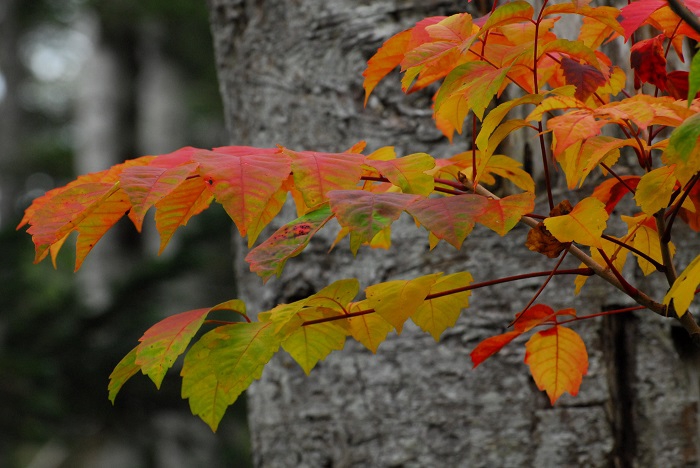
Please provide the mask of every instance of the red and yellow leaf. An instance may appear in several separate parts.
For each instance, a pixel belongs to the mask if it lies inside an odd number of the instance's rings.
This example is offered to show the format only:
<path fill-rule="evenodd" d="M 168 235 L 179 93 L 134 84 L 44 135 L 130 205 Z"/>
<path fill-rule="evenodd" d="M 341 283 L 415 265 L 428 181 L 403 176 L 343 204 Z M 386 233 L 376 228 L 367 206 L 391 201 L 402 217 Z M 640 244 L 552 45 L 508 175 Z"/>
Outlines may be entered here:
<path fill-rule="evenodd" d="M 505 333 L 489 337 L 481 341 L 470 354 L 471 359 L 473 364 L 473 368 L 475 368 L 487 359 L 499 351 L 509 343 L 522 334 L 520 331 L 511 331 Z"/>
<path fill-rule="evenodd" d="M 459 249 L 466 237 L 472 230 L 478 217 L 482 215 L 489 206 L 487 199 L 479 195 L 471 194 L 466 194 L 451 197 L 429 198 L 412 203 L 406 210 L 422 225 L 438 238 L 444 240 Z"/>
<path fill-rule="evenodd" d="M 224 208 L 236 225 L 242 237 L 249 236 L 248 240 L 249 246 L 253 244 L 256 236 L 261 231 L 261 219 L 270 217 L 265 208 L 272 202 L 274 207 L 280 207 L 276 195 L 291 171 L 290 161 L 276 150 L 252 150 L 246 154 L 238 151 L 226 153 L 202 152 L 195 155 L 195 160 L 200 164 L 199 171 L 217 200 Z"/>
<path fill-rule="evenodd" d="M 378 50 L 373 57 L 371 57 L 367 63 L 367 67 L 363 73 L 364 78 L 363 87 L 365 91 L 365 97 L 364 104 L 366 105 L 370 95 L 378 83 L 390 72 L 397 67 L 402 61 L 411 37 L 411 30 L 405 30 L 389 38 Z"/>
<path fill-rule="evenodd" d="M 285 264 L 288 259 L 301 253 L 308 244 L 311 238 L 320 229 L 334 216 L 327 205 L 294 220 L 278 229 L 272 236 L 249 252 L 245 258 L 246 262 L 250 264 L 251 271 L 257 273 L 266 283 L 272 275 L 280 276 Z"/>
<path fill-rule="evenodd" d="M 423 195 L 427 196 L 433 191 L 434 185 L 434 178 L 425 172 L 435 167 L 435 160 L 429 155 L 425 153 L 416 153 L 400 158 L 385 160 L 371 159 L 368 157 L 365 163 L 370 166 L 376 169 L 393 184 L 399 187 L 403 193 Z"/>
<path fill-rule="evenodd" d="M 525 192 L 521 194 L 511 195 L 497 200 L 488 198 L 486 199 L 487 207 L 485 211 L 478 215 L 477 221 L 502 236 L 508 233 L 520 220 L 524 215 L 530 212 L 534 209 L 535 195 L 531 192 Z"/>
<path fill-rule="evenodd" d="M 577 333 L 570 329 L 560 326 L 555 326 L 549 329 L 535 333 L 526 344 L 526 352 L 525 363 L 529 365 L 533 377 L 539 389 L 546 391 L 552 405 L 565 391 L 573 396 L 577 395 L 583 376 L 588 372 L 588 357 L 584 342 Z"/>

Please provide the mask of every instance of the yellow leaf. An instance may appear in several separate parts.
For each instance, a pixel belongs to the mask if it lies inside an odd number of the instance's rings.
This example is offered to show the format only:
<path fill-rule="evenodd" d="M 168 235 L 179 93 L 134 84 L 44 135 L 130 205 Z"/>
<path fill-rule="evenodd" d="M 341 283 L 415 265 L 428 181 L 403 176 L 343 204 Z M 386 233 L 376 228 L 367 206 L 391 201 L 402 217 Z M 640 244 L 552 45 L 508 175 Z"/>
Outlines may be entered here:
<path fill-rule="evenodd" d="M 461 292 L 425 300 L 411 317 L 413 322 L 423 330 L 430 333 L 437 342 L 441 335 L 447 328 L 454 326 L 462 310 L 468 307 L 468 301 L 471 291 Z M 460 272 L 440 278 L 431 288 L 429 295 L 434 295 L 469 285 L 474 280 L 469 272 Z"/>
<path fill-rule="evenodd" d="M 652 215 L 668 206 L 672 194 L 677 182 L 677 180 L 674 174 L 675 166 L 671 165 L 658 168 L 644 175 L 639 181 L 634 198 L 645 214 Z"/>
<path fill-rule="evenodd" d="M 676 312 L 679 317 L 685 314 L 694 298 L 695 294 L 695 290 L 700 283 L 700 256 L 697 256 L 685 269 L 678 277 L 664 298 L 663 303 L 668 306 L 673 302 Z"/>
<path fill-rule="evenodd" d="M 664 263 L 660 247 L 660 240 L 653 218 L 642 215 L 634 217 L 621 216 L 621 219 L 628 224 L 628 242 L 632 242 L 632 246 L 660 263 Z M 633 252 L 637 259 L 640 267 L 645 276 L 657 271 L 655 266 L 647 260 Z M 669 247 L 671 258 L 673 258 L 675 251 L 675 246 L 669 242 Z"/>
<path fill-rule="evenodd" d="M 565 391 L 573 396 L 577 395 L 583 376 L 588 372 L 588 358 L 585 344 L 578 334 L 569 328 L 559 326 L 555 326 L 549 329 L 535 333 L 526 344 L 526 350 L 525 363 L 529 365 L 534 380 L 540 390 L 546 391 L 552 405 Z"/>
<path fill-rule="evenodd" d="M 423 302 L 441 273 L 418 277 L 413 280 L 398 280 L 377 284 L 369 287 L 365 290 L 368 304 L 384 319 L 397 329 L 397 333 L 401 333 L 404 322 L 413 315 Z"/>
<path fill-rule="evenodd" d="M 393 326 L 376 313 L 368 313 L 368 314 L 352 317 L 347 320 L 350 333 L 354 338 L 374 353 L 376 353 L 379 345 L 385 340 L 389 332 L 393 330 Z M 350 312 L 353 313 L 371 309 L 367 300 L 361 302 L 350 304 Z"/>
<path fill-rule="evenodd" d="M 606 226 L 608 215 L 605 209 L 605 205 L 597 199 L 592 197 L 588 197 L 579 202 L 569 214 L 565 215 L 547 218 L 544 222 L 545 226 L 554 237 L 561 242 L 574 242 L 598 248 L 603 248 L 601 240 L 601 235 Z"/>
<path fill-rule="evenodd" d="M 343 349 L 347 332 L 347 324 L 345 320 L 339 320 L 297 327 L 282 343 L 282 347 L 302 368 L 307 375 L 319 361 L 324 359 L 334 350 L 339 350 Z M 323 307 L 313 307 L 300 310 L 297 316 L 304 321 L 309 321 L 339 315 L 337 311 Z"/>

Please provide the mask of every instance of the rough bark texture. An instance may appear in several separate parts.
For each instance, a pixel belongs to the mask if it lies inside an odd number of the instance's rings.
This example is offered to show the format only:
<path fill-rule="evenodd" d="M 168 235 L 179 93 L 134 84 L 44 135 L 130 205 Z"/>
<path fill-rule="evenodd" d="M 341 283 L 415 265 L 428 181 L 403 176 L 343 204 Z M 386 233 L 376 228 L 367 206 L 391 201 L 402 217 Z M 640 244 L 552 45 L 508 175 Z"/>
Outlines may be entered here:
<path fill-rule="evenodd" d="M 669 322 L 647 313 L 585 322 L 577 326 L 589 349 L 590 369 L 577 398 L 563 397 L 553 409 L 533 383 L 523 362 L 523 347 L 511 346 L 473 372 L 468 354 L 482 338 L 499 332 L 540 286 L 541 280 L 529 280 L 476 292 L 457 326 L 444 334 L 440 343 L 410 327 L 381 346 L 376 357 L 352 341 L 319 365 L 308 377 L 281 352 L 248 393 L 255 465 L 263 467 L 436 466 L 695 466 L 698 462 L 698 362 L 697 351 L 681 344 Z M 364 110 L 360 74 L 367 60 L 385 38 L 426 16 L 458 11 L 463 1 L 317 0 L 209 0 L 221 85 L 232 143 L 262 146 L 281 144 L 298 149 L 340 151 L 364 138 L 370 149 L 393 144 L 401 155 L 425 150 L 436 156 L 460 152 L 464 146 L 448 146 L 430 122 L 429 94 L 400 95 L 397 82 L 380 85 Z M 264 310 L 276 304 L 303 297 L 340 278 L 359 276 L 363 287 L 375 282 L 438 271 L 470 270 L 477 281 L 523 272 L 549 269 L 553 265 L 522 247 L 527 229 L 520 227 L 507 239 L 476 229 L 459 252 L 446 245 L 429 252 L 425 233 L 407 224 L 394 230 L 391 252 L 362 251 L 354 261 L 345 248 L 327 255 L 328 243 L 317 238 L 305 253 L 289 262 L 283 277 L 263 287 L 238 258 L 240 296 L 248 302 L 251 310 Z M 541 300 L 553 307 L 575 306 L 580 315 L 626 304 L 612 289 L 593 278 L 573 305 L 570 301 L 574 281 L 570 277 L 547 289 Z"/>

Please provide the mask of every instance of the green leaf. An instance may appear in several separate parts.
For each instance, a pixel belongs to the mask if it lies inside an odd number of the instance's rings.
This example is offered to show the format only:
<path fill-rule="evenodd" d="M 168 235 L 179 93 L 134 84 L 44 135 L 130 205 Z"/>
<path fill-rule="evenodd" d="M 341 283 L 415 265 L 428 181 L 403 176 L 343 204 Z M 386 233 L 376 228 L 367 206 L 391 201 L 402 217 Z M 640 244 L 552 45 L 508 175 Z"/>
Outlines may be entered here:
<path fill-rule="evenodd" d="M 215 431 L 227 407 L 235 402 L 239 395 L 255 380 L 261 377 L 264 366 L 279 349 L 280 339 L 275 332 L 273 324 L 256 322 L 252 323 L 243 322 L 236 324 L 221 326 L 205 334 L 199 341 L 195 343 L 185 357 L 182 372 L 182 397 L 188 399 L 192 413 L 199 416 Z"/>
<path fill-rule="evenodd" d="M 383 161 L 384 160 L 373 160 L 367 159 L 364 163 L 376 169 L 393 184 L 401 188 L 403 193 L 423 195 L 426 196 L 432 192 L 434 187 L 434 178 L 425 172 L 435 167 L 435 160 L 429 155 L 425 153 L 416 153 L 400 158 Z"/>
<path fill-rule="evenodd" d="M 689 108 L 691 104 L 700 89 L 700 54 L 696 53 L 693 57 L 690 67 L 689 76 L 689 87 L 687 100 Z"/>
<path fill-rule="evenodd" d="M 700 114 L 695 114 L 687 119 L 671 133 L 668 145 L 662 157 L 662 161 L 667 165 L 676 164 L 675 171 L 675 175 L 684 186 L 696 172 L 700 171 L 700 151 L 698 147 L 698 139 L 700 136 Z"/>
<path fill-rule="evenodd" d="M 133 349 L 120 361 L 112 372 L 109 377 L 110 381 L 108 386 L 109 400 L 114 404 L 117 395 L 120 390 L 126 381 L 138 372 L 141 368 L 135 362 L 138 346 Z"/>

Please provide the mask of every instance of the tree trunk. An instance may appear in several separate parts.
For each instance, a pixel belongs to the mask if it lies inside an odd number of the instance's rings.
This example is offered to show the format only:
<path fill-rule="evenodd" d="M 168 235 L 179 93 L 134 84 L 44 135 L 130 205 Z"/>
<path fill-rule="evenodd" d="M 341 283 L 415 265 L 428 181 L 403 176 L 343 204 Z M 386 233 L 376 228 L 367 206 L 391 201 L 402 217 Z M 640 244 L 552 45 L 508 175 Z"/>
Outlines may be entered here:
<path fill-rule="evenodd" d="M 439 344 L 413 326 L 381 345 L 376 357 L 353 341 L 318 365 L 308 378 L 283 352 L 274 359 L 248 393 L 254 460 L 256 466 L 470 466 L 691 466 L 698 463 L 698 351 L 683 345 L 683 334 L 671 331 L 671 323 L 647 313 L 580 322 L 576 327 L 589 348 L 590 368 L 577 398 L 563 396 L 554 408 L 534 384 L 524 363 L 522 341 L 510 346 L 472 372 L 469 352 L 484 338 L 500 332 L 543 283 L 534 279 L 476 291 L 456 327 L 445 332 Z M 464 143 L 449 146 L 435 129 L 430 117 L 430 94 L 401 95 L 396 75 L 377 89 L 364 110 L 361 72 L 367 60 L 386 38 L 426 16 L 455 13 L 466 4 L 462 1 L 320 0 L 209 0 L 221 87 L 233 144 L 265 146 L 280 144 L 297 149 L 341 151 L 364 138 L 370 150 L 393 144 L 401 155 L 424 151 L 438 157 L 464 151 Z M 444 244 L 429 253 L 426 233 L 405 221 L 393 230 L 390 252 L 362 250 L 355 260 L 344 247 L 327 254 L 333 236 L 315 239 L 302 255 L 289 261 L 283 276 L 264 287 L 242 262 L 243 249 L 237 262 L 240 295 L 254 311 L 307 296 L 338 278 L 359 277 L 363 288 L 376 282 L 435 272 L 471 271 L 477 281 L 552 268 L 552 263 L 522 246 L 527 229 L 519 227 L 505 239 L 476 228 L 459 252 Z M 565 278 L 550 285 L 538 301 L 556 308 L 575 307 L 580 315 L 628 304 L 610 288 L 592 277 L 580 297 L 572 301 L 573 278 Z"/>

